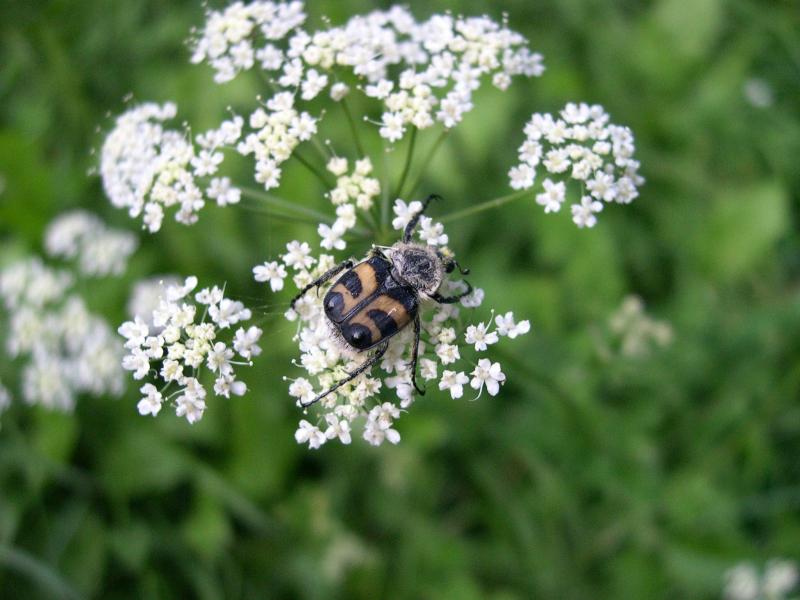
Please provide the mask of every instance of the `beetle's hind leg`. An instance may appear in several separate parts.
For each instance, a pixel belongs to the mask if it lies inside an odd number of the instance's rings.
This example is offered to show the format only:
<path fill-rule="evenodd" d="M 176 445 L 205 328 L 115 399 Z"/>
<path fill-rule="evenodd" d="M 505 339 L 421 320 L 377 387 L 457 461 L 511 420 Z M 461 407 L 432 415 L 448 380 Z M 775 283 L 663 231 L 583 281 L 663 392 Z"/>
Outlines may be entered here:
<path fill-rule="evenodd" d="M 388 347 L 389 340 L 386 340 L 378 346 L 375 353 L 355 370 L 324 392 L 318 395 L 310 401 L 305 403 L 301 402 L 300 405 L 305 408 L 314 404 L 321 400 L 347 383 L 353 380 L 361 374 L 369 369 L 381 359 L 385 353 Z"/>
<path fill-rule="evenodd" d="M 318 287 L 326 282 L 343 270 L 352 268 L 355 264 L 352 259 L 348 259 L 330 269 L 314 281 L 303 288 L 291 301 L 290 305 L 293 310 L 297 301 L 305 295 L 310 289 Z"/>
<path fill-rule="evenodd" d="M 430 294 L 430 298 L 437 302 L 441 304 L 452 304 L 457 302 L 468 295 L 474 290 L 470 283 L 465 281 L 467 286 L 467 290 L 463 292 L 456 295 L 447 297 L 443 296 L 437 292 Z"/>
<path fill-rule="evenodd" d="M 417 380 L 417 366 L 419 354 L 419 348 L 421 332 L 421 323 L 419 314 L 416 314 L 414 321 L 414 340 L 412 358 L 412 382 L 414 387 L 421 395 L 425 395 L 425 390 L 418 385 Z"/>
<path fill-rule="evenodd" d="M 430 202 L 435 199 L 440 200 L 443 198 L 437 194 L 430 194 L 422 203 L 422 207 L 412 218 L 406 226 L 403 237 L 403 242 L 407 243 L 412 240 L 413 234 L 420 219 L 426 210 Z"/>

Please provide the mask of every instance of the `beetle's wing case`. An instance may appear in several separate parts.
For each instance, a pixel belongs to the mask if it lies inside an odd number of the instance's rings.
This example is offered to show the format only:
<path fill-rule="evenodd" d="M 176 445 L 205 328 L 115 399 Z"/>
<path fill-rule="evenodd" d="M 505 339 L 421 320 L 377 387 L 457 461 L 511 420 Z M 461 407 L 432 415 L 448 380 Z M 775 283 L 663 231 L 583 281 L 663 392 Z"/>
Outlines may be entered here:
<path fill-rule="evenodd" d="M 383 289 L 390 276 L 391 263 L 385 258 L 381 256 L 372 256 L 344 273 L 328 291 L 324 297 L 323 304 L 326 316 L 334 323 L 341 323 L 357 309 L 359 305 L 378 293 Z"/>
<path fill-rule="evenodd" d="M 359 308 L 338 325 L 342 335 L 347 342 L 359 350 L 366 350 L 394 335 L 413 320 L 418 310 L 418 304 L 416 296 L 411 289 L 397 286 L 377 295 Z"/>

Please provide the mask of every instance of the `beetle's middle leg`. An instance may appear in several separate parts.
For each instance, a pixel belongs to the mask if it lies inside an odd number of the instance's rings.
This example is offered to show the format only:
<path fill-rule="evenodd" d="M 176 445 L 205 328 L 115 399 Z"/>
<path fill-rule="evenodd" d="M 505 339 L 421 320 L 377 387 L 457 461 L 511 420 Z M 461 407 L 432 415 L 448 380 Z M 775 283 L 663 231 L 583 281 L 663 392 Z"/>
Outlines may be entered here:
<path fill-rule="evenodd" d="M 381 359 L 385 353 L 388 347 L 389 339 L 378 346 L 374 354 L 357 368 L 324 392 L 319 394 L 313 399 L 306 403 L 300 402 L 300 405 L 305 408 L 314 404 L 347 383 L 351 381 L 369 369 Z"/>

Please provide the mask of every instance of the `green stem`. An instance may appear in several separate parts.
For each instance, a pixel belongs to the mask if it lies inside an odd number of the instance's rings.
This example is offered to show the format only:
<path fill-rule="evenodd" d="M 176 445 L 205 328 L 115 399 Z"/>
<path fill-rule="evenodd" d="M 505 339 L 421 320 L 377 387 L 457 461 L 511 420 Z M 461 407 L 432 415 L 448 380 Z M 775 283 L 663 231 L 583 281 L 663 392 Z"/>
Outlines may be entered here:
<path fill-rule="evenodd" d="M 422 166 L 414 180 L 409 192 L 407 193 L 408 199 L 412 199 L 420 185 L 427 168 L 440 147 L 449 134 L 450 129 L 444 129 L 437 138 L 425 157 L 422 162 Z"/>
<path fill-rule="evenodd" d="M 405 164 L 398 184 L 394 196 L 396 198 L 402 197 L 401 194 L 403 188 L 409 172 L 413 156 L 413 154 L 416 142 L 417 132 L 417 128 L 412 126 L 411 133 L 406 155 Z"/>
<path fill-rule="evenodd" d="M 242 188 L 242 194 L 247 197 L 251 198 L 264 203 L 271 207 L 278 208 L 293 213 L 310 218 L 317 222 L 331 223 L 334 220 L 329 216 L 319 211 L 290 201 L 259 190 L 248 188 Z"/>
<path fill-rule="evenodd" d="M 294 150 L 291 155 L 292 157 L 296 159 L 320 181 L 326 189 L 330 189 L 334 187 L 328 180 L 323 172 L 322 172 L 296 150 Z"/>
<path fill-rule="evenodd" d="M 358 213 L 362 218 L 372 229 L 377 235 L 379 231 L 378 224 L 372 211 L 367 211 L 365 210 Z"/>
<path fill-rule="evenodd" d="M 256 212 L 263 212 L 277 218 L 290 219 L 313 224 L 324 223 L 331 224 L 336 220 L 325 213 L 316 210 L 261 191 L 250 188 L 242 188 L 241 191 L 244 196 L 263 202 L 270 207 L 286 211 L 293 214 L 280 214 L 274 213 L 259 207 L 242 205 L 242 208 Z M 370 237 L 370 232 L 366 228 L 356 226 L 348 231 L 362 237 Z"/>
<path fill-rule="evenodd" d="M 438 219 L 442 222 L 448 222 L 456 220 L 498 207 L 531 194 L 529 190 L 521 190 L 511 194 L 492 199 L 459 211 L 453 212 Z"/>
<path fill-rule="evenodd" d="M 325 147 L 322 142 L 318 139 L 317 135 L 312 136 L 310 141 L 320 156 L 324 164 L 327 164 L 330 158 L 330 153 Z"/>
<path fill-rule="evenodd" d="M 346 98 L 344 98 L 340 101 L 349 124 L 356 148 L 360 158 L 364 158 L 365 153 L 362 145 L 360 139 L 353 116 Z"/>
<path fill-rule="evenodd" d="M 289 214 L 284 212 L 276 212 L 275 210 L 268 207 L 263 207 L 247 204 L 240 204 L 237 208 L 250 212 L 267 215 L 272 219 L 281 220 L 291 222 L 301 222 L 311 224 L 320 223 L 316 219 L 306 216 Z"/>
<path fill-rule="evenodd" d="M 379 215 L 380 219 L 382 233 L 388 232 L 390 199 L 389 192 L 389 182 L 390 180 L 388 154 L 384 143 L 382 146 L 382 180 L 381 191 L 382 195 Z"/>
<path fill-rule="evenodd" d="M 33 555 L 12 546 L 2 543 L 0 547 L 0 566 L 26 576 L 37 584 L 43 592 L 46 591 L 54 597 L 65 599 L 78 599 L 83 598 L 53 567 Z"/>

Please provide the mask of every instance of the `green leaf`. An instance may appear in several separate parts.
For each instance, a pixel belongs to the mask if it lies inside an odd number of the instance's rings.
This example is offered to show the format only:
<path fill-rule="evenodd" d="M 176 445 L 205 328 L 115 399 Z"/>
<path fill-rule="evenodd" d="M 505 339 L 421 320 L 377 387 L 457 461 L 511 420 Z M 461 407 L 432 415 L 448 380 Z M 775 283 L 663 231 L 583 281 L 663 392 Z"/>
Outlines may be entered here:
<path fill-rule="evenodd" d="M 165 439 L 154 429 L 143 423 L 138 423 L 137 427 L 123 432 L 107 450 L 101 461 L 99 472 L 108 490 L 117 495 L 126 496 L 170 489 L 189 475 L 184 454 L 175 446 Z"/>
<path fill-rule="evenodd" d="M 703 56 L 715 42 L 722 25 L 723 8 L 719 0 L 662 0 L 655 9 L 654 18 L 659 29 L 665 33 L 670 43 L 669 54 L 676 53 L 688 59 L 697 59 Z"/>
<path fill-rule="evenodd" d="M 770 259 L 770 254 L 778 240 L 786 233 L 789 227 L 789 219 L 786 192 L 779 183 L 772 181 L 764 181 L 735 188 L 730 188 L 722 191 L 713 199 L 707 227 L 699 231 L 699 259 L 707 274 L 724 281 L 731 282 L 746 276 Z"/>

